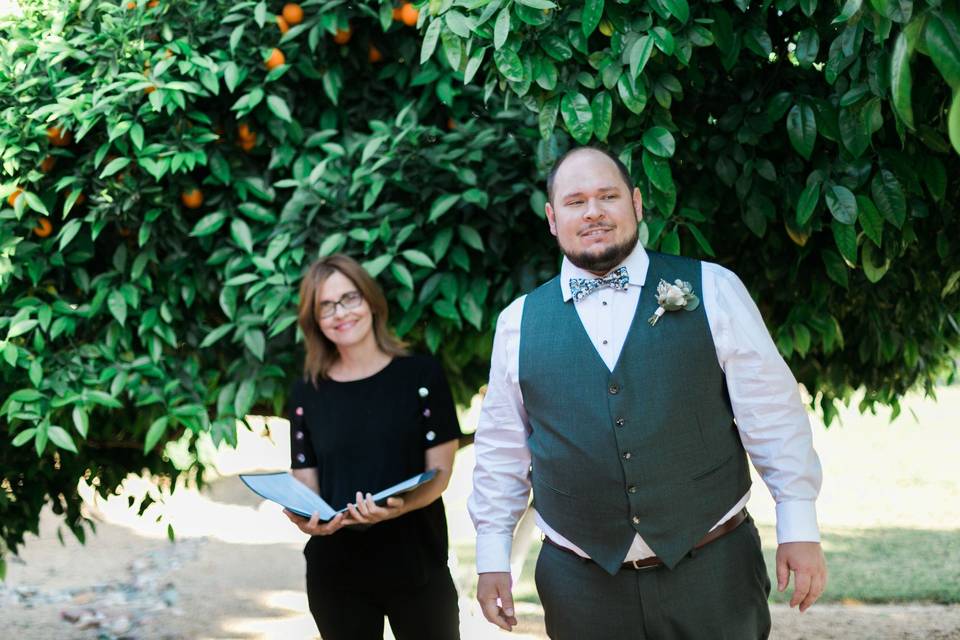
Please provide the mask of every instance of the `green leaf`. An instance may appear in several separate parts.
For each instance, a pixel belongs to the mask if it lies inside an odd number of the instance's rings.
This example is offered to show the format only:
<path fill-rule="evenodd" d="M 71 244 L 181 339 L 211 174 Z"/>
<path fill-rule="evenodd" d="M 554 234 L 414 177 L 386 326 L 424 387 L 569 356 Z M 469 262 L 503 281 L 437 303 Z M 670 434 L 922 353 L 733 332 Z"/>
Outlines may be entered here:
<path fill-rule="evenodd" d="M 363 262 L 362 266 L 368 273 L 371 277 L 375 278 L 393 261 L 393 255 L 385 254 L 371 260 Z"/>
<path fill-rule="evenodd" d="M 459 237 L 464 243 L 478 251 L 484 251 L 484 245 L 480 234 L 471 226 L 462 223 L 458 228 Z"/>
<path fill-rule="evenodd" d="M 28 428 L 21 432 L 12 440 L 11 444 L 15 447 L 19 447 L 23 445 L 33 438 L 37 432 L 37 428 Z"/>
<path fill-rule="evenodd" d="M 682 23 L 686 23 L 689 19 L 690 15 L 689 5 L 687 0 L 663 0 L 664 5 L 672 16 L 673 16 Z"/>
<path fill-rule="evenodd" d="M 931 60 L 937 68 L 949 86 L 953 88 L 955 92 L 960 91 L 960 26 L 955 19 L 939 11 L 934 11 L 928 14 L 923 34 L 924 41 Z"/>
<path fill-rule="evenodd" d="M 883 218 L 878 210 L 870 198 L 864 195 L 858 195 L 856 198 L 858 213 L 858 218 L 863 229 L 866 235 L 878 248 L 882 246 L 883 228 Z"/>
<path fill-rule="evenodd" d="M 144 444 L 144 455 L 148 454 L 158 443 L 168 427 L 169 421 L 168 416 L 161 416 L 152 423 L 147 432 Z"/>
<path fill-rule="evenodd" d="M 405 265 L 397 261 L 393 261 L 390 265 L 391 272 L 396 280 L 404 287 L 411 290 L 414 289 L 414 281 L 412 275 Z"/>
<path fill-rule="evenodd" d="M 660 247 L 661 252 L 671 255 L 679 255 L 680 251 L 680 244 L 679 235 L 675 227 L 661 238 Z"/>
<path fill-rule="evenodd" d="M 787 130 L 790 141 L 795 150 L 808 161 L 812 154 L 817 133 L 817 124 L 813 108 L 807 104 L 796 104 L 789 112 L 787 118 Z"/>
<path fill-rule="evenodd" d="M 675 141 L 673 136 L 666 128 L 659 126 L 654 126 L 647 130 L 642 137 L 642 141 L 645 148 L 655 155 L 666 158 L 672 157 L 675 152 Z"/>
<path fill-rule="evenodd" d="M 495 25 L 493 42 L 496 50 L 500 50 L 508 38 L 510 31 L 510 16 L 509 5 L 500 10 Z"/>
<path fill-rule="evenodd" d="M 546 101 L 540 109 L 538 120 L 538 126 L 540 134 L 543 139 L 549 139 L 552 134 L 555 127 L 560 105 L 561 96 L 556 96 Z"/>
<path fill-rule="evenodd" d="M 234 53 L 242 38 L 244 33 L 245 25 L 241 24 L 232 31 L 229 40 L 229 46 L 232 55 Z"/>
<path fill-rule="evenodd" d="M 499 71 L 508 81 L 515 82 L 519 82 L 523 80 L 523 65 L 517 53 L 511 49 L 505 48 L 495 50 L 494 57 L 494 61 L 496 66 Z"/>
<path fill-rule="evenodd" d="M 871 183 L 871 194 L 874 202 L 886 220 L 898 228 L 902 228 L 906 218 L 906 199 L 900 183 L 891 171 L 882 168 L 874 177 Z"/>
<path fill-rule="evenodd" d="M 205 216 L 198 221 L 189 235 L 193 237 L 202 237 L 216 232 L 223 224 L 227 218 L 226 214 L 222 212 L 215 212 Z"/>
<path fill-rule="evenodd" d="M 256 397 L 256 390 L 254 381 L 250 379 L 245 379 L 239 386 L 234 401 L 234 413 L 237 418 L 241 419 L 245 417 L 252 408 Z"/>
<path fill-rule="evenodd" d="M 75 428 L 82 438 L 86 439 L 89 429 L 89 417 L 86 411 L 83 407 L 76 405 L 72 411 L 72 419 Z"/>
<path fill-rule="evenodd" d="M 686 227 L 694 237 L 703 252 L 710 257 L 715 257 L 716 255 L 711 245 L 708 240 L 699 229 L 693 224 L 687 224 Z"/>
<path fill-rule="evenodd" d="M 59 235 L 59 250 L 62 251 L 78 233 L 81 228 L 81 221 L 78 219 L 74 219 L 67 222 L 62 228 Z"/>
<path fill-rule="evenodd" d="M 340 250 L 346 244 L 346 235 L 340 232 L 336 232 L 327 236 L 320 245 L 319 253 L 319 257 L 323 258 L 333 254 Z"/>
<path fill-rule="evenodd" d="M 796 220 L 798 226 L 804 227 L 814 213 L 820 197 L 820 183 L 815 183 L 808 186 L 802 191 L 797 205 Z"/>
<path fill-rule="evenodd" d="M 792 326 L 793 342 L 795 348 L 801 357 L 805 357 L 811 345 L 811 334 L 808 328 L 802 324 L 796 324 Z"/>
<path fill-rule="evenodd" d="M 243 340 L 244 344 L 247 348 L 259 361 L 263 362 L 265 351 L 265 338 L 263 332 L 257 329 L 250 329 L 244 333 Z"/>
<path fill-rule="evenodd" d="M 442 216 L 452 207 L 458 202 L 461 196 L 458 194 L 446 194 L 437 198 L 432 204 L 430 213 L 428 218 L 428 222 L 434 222 Z"/>
<path fill-rule="evenodd" d="M 583 36 L 590 36 L 597 27 L 602 17 L 604 8 L 604 0 L 584 0 L 583 7 L 581 13 L 581 24 Z"/>
<path fill-rule="evenodd" d="M 580 144 L 586 144 L 593 134 L 593 114 L 587 98 L 580 93 L 567 93 L 561 98 L 560 109 L 565 124 L 572 137 Z"/>
<path fill-rule="evenodd" d="M 478 330 L 482 330 L 483 309 L 474 298 L 472 293 L 468 292 L 459 300 L 459 307 L 464 319 Z"/>
<path fill-rule="evenodd" d="M 59 426 L 49 426 L 47 433 L 50 441 L 58 447 L 65 450 L 77 453 L 77 449 L 73 440 L 69 433 L 66 430 Z"/>
<path fill-rule="evenodd" d="M 226 323 L 214 329 L 209 333 L 205 337 L 198 347 L 202 348 L 206 348 L 214 344 L 229 332 L 235 328 L 232 323 Z"/>
<path fill-rule="evenodd" d="M 235 218 L 231 223 L 231 236 L 235 243 L 241 247 L 246 253 L 253 253 L 253 246 L 252 235 L 249 227 L 245 221 L 239 218 Z"/>
<path fill-rule="evenodd" d="M 548 0 L 516 0 L 517 4 L 524 5 L 536 9 L 544 10 L 555 9 L 558 5 Z"/>
<path fill-rule="evenodd" d="M 285 122 L 292 122 L 292 118 L 291 113 L 286 102 L 278 96 L 271 95 L 267 97 L 267 104 L 272 113 Z"/>
<path fill-rule="evenodd" d="M 847 21 L 852 17 L 860 10 L 863 0 L 847 0 L 841 12 L 832 22 L 832 24 L 839 24 Z"/>
<path fill-rule="evenodd" d="M 846 264 L 839 254 L 830 249 L 826 249 L 821 252 L 821 258 L 825 266 L 828 277 L 845 288 L 848 288 L 848 268 Z"/>
<path fill-rule="evenodd" d="M 955 90 L 953 100 L 948 115 L 948 130 L 949 138 L 956 152 L 960 155 L 960 90 Z"/>
<path fill-rule="evenodd" d="M 34 319 L 22 319 L 13 323 L 8 332 L 6 340 L 9 340 L 32 331 L 38 324 L 38 320 Z"/>
<path fill-rule="evenodd" d="M 816 60 L 819 48 L 819 34 L 814 28 L 807 28 L 800 32 L 796 45 L 795 54 L 800 67 L 805 69 L 810 68 Z"/>
<path fill-rule="evenodd" d="M 120 325 L 124 326 L 127 315 L 127 303 L 122 293 L 118 290 L 114 290 L 109 293 L 107 301 L 110 312 Z"/>
<path fill-rule="evenodd" d="M 871 243 L 865 243 L 863 249 L 862 264 L 864 273 L 867 279 L 872 283 L 878 282 L 885 274 L 888 270 L 891 262 L 883 256 L 882 252 Z"/>
<path fill-rule="evenodd" d="M 839 222 L 845 225 L 853 225 L 857 218 L 857 203 L 854 194 L 846 187 L 839 185 L 832 185 L 825 191 L 825 197 L 828 208 L 835 219 Z"/>
<path fill-rule="evenodd" d="M 129 136 L 134 147 L 139 150 L 142 149 L 144 138 L 144 132 L 143 128 L 138 122 L 132 125 L 129 131 Z"/>
<path fill-rule="evenodd" d="M 653 39 L 647 35 L 642 35 L 633 44 L 630 49 L 629 55 L 630 75 L 632 79 L 636 80 L 643 71 L 652 53 L 654 45 Z"/>
<path fill-rule="evenodd" d="M 32 403 L 44 398 L 43 394 L 36 389 L 28 388 L 24 388 L 12 393 L 7 399 L 22 403 Z"/>
<path fill-rule="evenodd" d="M 655 27 L 651 32 L 655 46 L 668 56 L 673 55 L 676 49 L 676 42 L 672 33 L 664 27 Z"/>
<path fill-rule="evenodd" d="M 617 83 L 618 93 L 624 105 L 632 112 L 639 115 L 644 111 L 647 101 L 646 88 L 641 77 L 634 82 L 626 75 L 622 75 Z"/>
<path fill-rule="evenodd" d="M 418 250 L 404 250 L 401 254 L 407 261 L 414 265 L 433 269 L 437 267 L 432 259 L 426 254 Z"/>
<path fill-rule="evenodd" d="M 832 223 L 832 230 L 835 242 L 841 254 L 849 264 L 855 265 L 857 262 L 857 240 L 855 227 L 851 224 L 846 224 L 835 219 Z"/>
<path fill-rule="evenodd" d="M 99 178 L 104 179 L 117 173 L 129 165 L 131 161 L 129 158 L 116 158 L 107 164 L 101 173 Z"/>
<path fill-rule="evenodd" d="M 908 45 L 907 33 L 902 31 L 896 41 L 890 63 L 892 101 L 894 109 L 907 126 L 913 130 L 914 122 L 912 106 L 912 82 L 910 68 L 910 59 L 912 52 L 912 47 Z"/>
<path fill-rule="evenodd" d="M 595 95 L 591 103 L 593 132 L 597 139 L 606 142 L 607 138 L 612 122 L 612 110 L 613 102 L 610 94 L 605 91 L 601 91 Z"/>
<path fill-rule="evenodd" d="M 442 21 L 438 19 L 433 19 L 426 31 L 423 41 L 420 58 L 420 65 L 425 64 L 433 54 L 436 48 L 442 28 Z"/>

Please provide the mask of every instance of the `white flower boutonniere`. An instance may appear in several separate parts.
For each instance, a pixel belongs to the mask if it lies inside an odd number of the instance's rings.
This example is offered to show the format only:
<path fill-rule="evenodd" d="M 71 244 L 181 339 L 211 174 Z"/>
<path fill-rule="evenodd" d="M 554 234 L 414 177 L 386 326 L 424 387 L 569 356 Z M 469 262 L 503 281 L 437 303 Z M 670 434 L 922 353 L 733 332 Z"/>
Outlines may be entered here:
<path fill-rule="evenodd" d="M 694 311 L 699 305 L 699 298 L 693 293 L 692 284 L 678 279 L 672 285 L 662 278 L 658 284 L 656 296 L 660 308 L 647 320 L 651 326 L 655 326 L 660 317 L 667 311 L 674 311 L 679 310 Z"/>

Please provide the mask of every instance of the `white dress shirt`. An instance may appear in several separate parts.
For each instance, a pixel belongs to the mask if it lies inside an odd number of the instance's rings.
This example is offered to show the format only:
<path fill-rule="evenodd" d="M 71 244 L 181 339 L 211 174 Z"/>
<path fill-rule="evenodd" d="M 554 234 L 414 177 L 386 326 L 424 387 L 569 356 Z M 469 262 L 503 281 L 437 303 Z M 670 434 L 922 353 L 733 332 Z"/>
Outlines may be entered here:
<path fill-rule="evenodd" d="M 702 270 L 702 292 L 697 292 L 707 316 L 720 367 L 724 373 L 738 431 L 747 453 L 776 502 L 778 543 L 820 540 L 815 508 L 822 477 L 806 411 L 800 399 L 798 385 L 771 338 L 755 304 L 738 276 L 720 265 L 704 262 Z M 519 384 L 519 348 L 524 296 L 514 301 L 501 313 L 496 328 L 487 393 L 483 401 L 475 441 L 476 463 L 468 508 L 477 531 L 477 573 L 508 571 L 514 528 L 528 505 L 531 484 L 528 472 L 531 458 L 527 443 L 530 429 Z M 611 371 L 615 367 L 641 295 L 655 295 L 655 283 L 643 289 L 650 258 L 640 243 L 622 265 L 628 268 L 629 283 L 625 292 L 603 288 L 574 303 L 578 316 L 597 351 Z M 571 300 L 569 278 L 596 278 L 563 258 L 559 280 L 564 301 Z M 587 554 L 554 530 L 536 513 L 537 526 L 555 542 L 586 558 Z M 656 555 L 638 534 L 623 560 L 628 561 Z M 720 524 L 742 508 L 751 496 L 748 491 L 716 525 Z"/>

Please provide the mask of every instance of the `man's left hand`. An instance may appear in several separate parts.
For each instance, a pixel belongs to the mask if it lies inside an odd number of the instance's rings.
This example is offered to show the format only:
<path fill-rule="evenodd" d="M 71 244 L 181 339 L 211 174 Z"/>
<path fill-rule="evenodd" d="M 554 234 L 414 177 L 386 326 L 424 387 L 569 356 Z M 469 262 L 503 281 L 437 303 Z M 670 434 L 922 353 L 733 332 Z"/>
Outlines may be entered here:
<path fill-rule="evenodd" d="M 810 542 L 792 542 L 779 544 L 776 555 L 776 567 L 779 593 L 785 591 L 789 584 L 790 572 L 794 573 L 794 591 L 790 601 L 790 607 L 798 607 L 802 613 L 812 606 L 824 591 L 827 584 L 827 571 L 825 559 L 820 543 Z"/>

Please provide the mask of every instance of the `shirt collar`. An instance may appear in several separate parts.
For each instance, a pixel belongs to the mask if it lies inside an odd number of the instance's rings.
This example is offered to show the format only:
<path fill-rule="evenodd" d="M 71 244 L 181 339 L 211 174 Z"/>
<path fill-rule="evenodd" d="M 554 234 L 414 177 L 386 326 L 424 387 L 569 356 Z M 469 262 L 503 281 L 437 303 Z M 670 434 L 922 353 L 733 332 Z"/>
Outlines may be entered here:
<path fill-rule="evenodd" d="M 642 287 L 645 281 L 649 265 L 649 257 L 640 241 L 626 259 L 610 271 L 623 266 L 627 267 L 630 286 Z M 591 279 L 599 277 L 576 266 L 564 255 L 560 271 L 560 285 L 564 302 L 572 299 L 569 283 L 570 278 L 580 278 Z"/>

